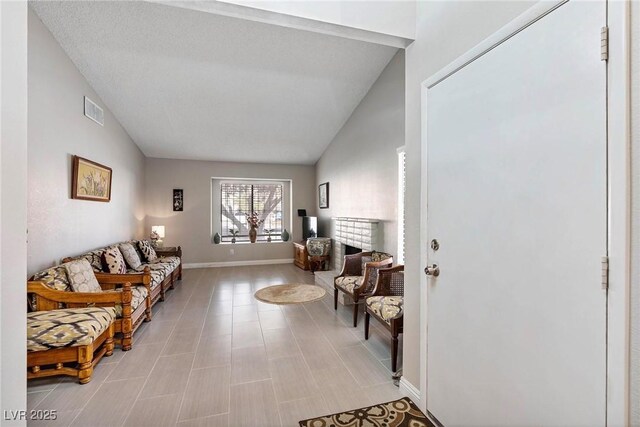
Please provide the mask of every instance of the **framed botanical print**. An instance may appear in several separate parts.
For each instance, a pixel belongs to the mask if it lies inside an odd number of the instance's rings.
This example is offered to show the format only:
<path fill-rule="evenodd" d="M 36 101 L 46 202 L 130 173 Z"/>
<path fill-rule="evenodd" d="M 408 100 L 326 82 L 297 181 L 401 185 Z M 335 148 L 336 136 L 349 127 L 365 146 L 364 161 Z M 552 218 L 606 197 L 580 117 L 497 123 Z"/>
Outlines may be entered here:
<path fill-rule="evenodd" d="M 78 156 L 73 156 L 73 162 L 72 185 L 72 198 L 76 199 L 96 201 L 109 202 L 111 198 L 112 174 L 112 169 L 106 166 Z"/>
<path fill-rule="evenodd" d="M 329 207 L 329 184 L 327 181 L 326 183 L 320 184 L 319 187 L 318 198 L 319 196 L 319 208 L 323 209 Z"/>

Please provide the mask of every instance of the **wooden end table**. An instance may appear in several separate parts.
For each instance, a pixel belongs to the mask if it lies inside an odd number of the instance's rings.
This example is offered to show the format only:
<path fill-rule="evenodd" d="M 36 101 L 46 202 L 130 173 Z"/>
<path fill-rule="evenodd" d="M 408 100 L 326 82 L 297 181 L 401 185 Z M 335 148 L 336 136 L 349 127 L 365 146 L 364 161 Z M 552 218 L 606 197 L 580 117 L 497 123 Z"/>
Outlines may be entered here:
<path fill-rule="evenodd" d="M 322 270 L 326 270 L 329 264 L 330 258 L 330 254 L 325 256 L 308 256 L 309 266 L 312 274 L 315 274 L 315 271 L 322 269 Z"/>

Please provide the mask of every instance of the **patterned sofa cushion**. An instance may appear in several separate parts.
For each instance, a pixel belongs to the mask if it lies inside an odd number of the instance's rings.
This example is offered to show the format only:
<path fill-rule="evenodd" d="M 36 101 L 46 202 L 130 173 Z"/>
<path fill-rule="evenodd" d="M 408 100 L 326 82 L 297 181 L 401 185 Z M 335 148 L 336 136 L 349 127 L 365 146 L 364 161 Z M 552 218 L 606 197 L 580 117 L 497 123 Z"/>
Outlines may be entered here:
<path fill-rule="evenodd" d="M 71 288 L 76 292 L 103 292 L 97 280 L 92 267 L 86 259 L 79 259 L 81 260 L 76 260 L 65 263 L 63 265 L 66 270 L 70 283 Z"/>
<path fill-rule="evenodd" d="M 32 276 L 32 281 L 39 281 L 45 283 L 45 285 L 52 289 L 62 291 L 72 291 L 65 267 L 61 265 L 39 272 Z M 28 299 L 28 302 L 30 311 L 36 311 L 36 294 L 31 294 Z M 61 308 L 65 305 L 59 302 L 59 307 Z"/>
<path fill-rule="evenodd" d="M 103 264 L 102 257 L 104 250 L 104 248 L 91 251 L 86 253 L 72 258 L 72 260 L 79 260 L 84 259 L 88 261 L 95 272 L 103 272 Z"/>
<path fill-rule="evenodd" d="M 157 259 L 158 258 L 156 253 L 150 242 L 146 240 L 141 240 L 137 242 L 138 249 L 142 253 L 143 257 L 146 261 L 151 262 Z"/>
<path fill-rule="evenodd" d="M 370 310 L 387 323 L 390 324 L 391 319 L 395 318 L 402 314 L 403 308 L 403 297 L 399 296 L 374 296 L 366 299 L 366 303 Z"/>
<path fill-rule="evenodd" d="M 160 257 L 156 260 L 148 264 L 166 264 L 171 267 L 171 271 L 175 270 L 180 264 L 181 262 L 180 258 L 176 256 L 170 256 L 166 257 Z"/>
<path fill-rule="evenodd" d="M 89 307 L 85 308 L 77 308 L 34 312 L 27 314 L 27 351 L 38 351 L 66 347 L 71 347 L 91 344 L 98 336 L 104 332 L 115 319 L 115 309 L 110 307 Z"/>
<path fill-rule="evenodd" d="M 61 265 L 62 266 L 56 266 L 35 274 L 32 278 L 33 281 L 40 281 L 45 283 L 48 287 L 56 290 L 65 291 L 72 291 L 65 267 Z"/>
<path fill-rule="evenodd" d="M 156 270 L 151 269 L 150 273 L 151 279 L 150 286 L 153 291 L 158 285 L 160 285 L 166 276 L 162 269 Z M 143 266 L 136 270 L 132 269 L 127 270 L 127 273 L 137 274 L 141 273 L 144 268 Z"/>
<path fill-rule="evenodd" d="M 352 294 L 355 288 L 361 286 L 363 280 L 363 276 L 347 276 L 345 277 L 339 277 L 335 279 L 335 285 L 339 288 L 347 292 Z"/>
<path fill-rule="evenodd" d="M 105 271 L 112 274 L 122 274 L 126 273 L 127 268 L 122 254 L 117 246 L 111 246 L 104 251 L 102 256 L 103 266 Z"/>
<path fill-rule="evenodd" d="M 128 266 L 133 269 L 137 269 L 141 265 L 141 261 L 139 256 L 132 244 L 127 242 L 128 243 L 122 243 L 118 245 L 119 248 Z"/>
<path fill-rule="evenodd" d="M 144 304 L 148 294 L 147 288 L 143 285 L 137 285 L 131 287 L 132 293 L 132 299 L 131 303 L 132 311 L 134 311 L 142 304 Z M 116 304 L 115 308 L 116 312 L 116 317 L 118 318 L 122 317 L 122 307 L 120 304 Z M 122 288 L 117 289 L 117 291 L 121 292 Z"/>

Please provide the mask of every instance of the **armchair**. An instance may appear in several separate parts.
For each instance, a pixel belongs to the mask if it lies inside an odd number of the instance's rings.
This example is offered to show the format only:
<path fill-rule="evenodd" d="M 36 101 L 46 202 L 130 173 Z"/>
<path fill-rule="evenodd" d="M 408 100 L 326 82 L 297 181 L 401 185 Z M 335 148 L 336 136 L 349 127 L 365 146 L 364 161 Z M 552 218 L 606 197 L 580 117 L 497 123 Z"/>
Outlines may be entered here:
<path fill-rule="evenodd" d="M 370 295 L 374 288 L 376 281 L 379 269 L 393 265 L 393 257 L 386 253 L 372 251 L 374 252 L 363 252 L 351 255 L 345 255 L 343 267 L 339 275 L 334 278 L 334 310 L 338 308 L 338 291 L 342 292 L 351 297 L 353 301 L 353 326 L 357 328 L 358 306 L 361 298 Z"/>
<path fill-rule="evenodd" d="M 404 266 L 400 265 L 398 266 L 379 270 L 375 288 L 371 295 L 366 300 L 365 327 L 365 339 L 369 339 L 369 324 L 371 315 L 377 319 L 391 333 L 392 339 L 392 347 L 391 351 L 392 361 L 392 371 L 397 372 L 398 335 L 403 332 L 403 306 L 404 284 Z"/>

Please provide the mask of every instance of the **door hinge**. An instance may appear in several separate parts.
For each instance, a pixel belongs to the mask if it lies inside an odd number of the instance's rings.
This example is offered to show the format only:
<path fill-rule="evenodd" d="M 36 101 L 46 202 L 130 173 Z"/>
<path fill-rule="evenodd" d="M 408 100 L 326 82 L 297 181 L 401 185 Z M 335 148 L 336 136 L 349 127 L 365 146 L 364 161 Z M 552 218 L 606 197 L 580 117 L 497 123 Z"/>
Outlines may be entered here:
<path fill-rule="evenodd" d="M 601 61 L 608 61 L 609 57 L 609 27 L 605 26 L 601 28 Z"/>
<path fill-rule="evenodd" d="M 603 256 L 601 260 L 601 286 L 603 290 L 608 290 L 609 286 L 609 259 L 607 256 Z"/>

